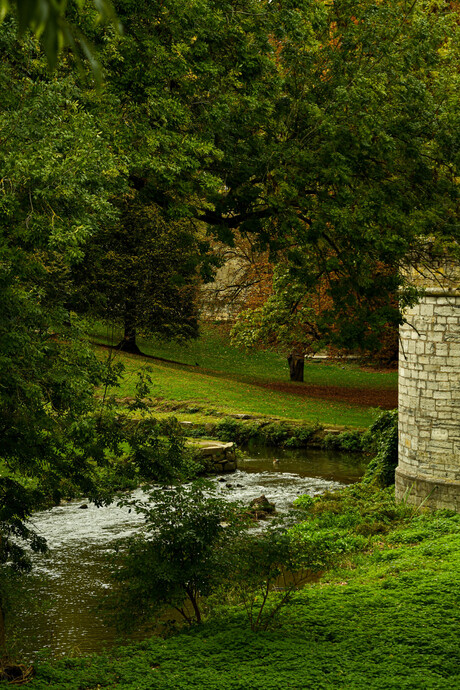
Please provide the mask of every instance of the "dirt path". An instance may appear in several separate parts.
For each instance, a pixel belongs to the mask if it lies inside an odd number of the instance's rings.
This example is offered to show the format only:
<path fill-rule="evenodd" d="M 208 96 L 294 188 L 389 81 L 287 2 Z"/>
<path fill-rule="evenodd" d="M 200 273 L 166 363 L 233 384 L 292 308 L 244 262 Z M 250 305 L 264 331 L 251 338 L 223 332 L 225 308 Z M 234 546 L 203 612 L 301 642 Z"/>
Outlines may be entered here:
<path fill-rule="evenodd" d="M 398 395 L 397 390 L 387 389 L 357 388 L 345 387 L 325 386 L 310 384 L 299 385 L 287 382 L 268 382 L 253 381 L 252 384 L 267 389 L 301 397 L 307 399 L 311 398 L 329 400 L 340 402 L 344 402 L 361 406 L 378 407 L 382 409 L 393 409 L 397 407 L 398 401 Z"/>

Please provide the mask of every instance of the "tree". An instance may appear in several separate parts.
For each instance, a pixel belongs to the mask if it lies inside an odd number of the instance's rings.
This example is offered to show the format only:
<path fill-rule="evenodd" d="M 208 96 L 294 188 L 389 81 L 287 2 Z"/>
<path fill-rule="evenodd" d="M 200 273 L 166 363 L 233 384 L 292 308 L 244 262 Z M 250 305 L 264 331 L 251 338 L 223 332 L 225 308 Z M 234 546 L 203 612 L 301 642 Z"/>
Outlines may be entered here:
<path fill-rule="evenodd" d="M 132 628 L 150 620 L 166 609 L 174 608 L 187 623 L 200 623 L 202 619 L 200 598 L 207 596 L 218 587 L 230 565 L 229 554 L 230 544 L 246 523 L 240 507 L 214 495 L 215 487 L 212 483 L 201 480 L 188 485 L 153 489 L 149 494 L 150 501 L 128 503 L 145 516 L 145 529 L 142 535 L 126 539 L 117 546 L 119 552 L 112 574 L 115 589 L 107 599 L 116 621 L 122 627 Z"/>
<path fill-rule="evenodd" d="M 94 388 L 103 378 L 103 367 L 84 344 L 78 323 L 68 324 L 65 304 L 70 288 L 70 268 L 81 256 L 81 245 L 99 223 L 111 217 L 115 212 L 109 201 L 116 167 L 113 155 L 100 139 L 95 119 L 79 107 L 80 95 L 73 79 L 67 75 L 59 79 L 47 78 L 36 40 L 25 39 L 21 47 L 16 38 L 16 27 L 10 18 L 0 26 L 0 99 L 2 106 L 0 113 L 0 168 L 1 172 L 0 209 L 0 462 L 1 568 L 28 569 L 31 563 L 26 545 L 33 550 L 44 550 L 45 544 L 26 521 L 33 510 L 59 501 L 61 496 L 76 486 L 93 498 L 98 496 L 95 463 L 104 463 L 104 447 L 97 444 L 97 422 L 94 416 Z M 0 592 L 0 645 L 4 645 L 3 596 Z"/>
<path fill-rule="evenodd" d="M 140 353 L 135 337 L 140 329 L 145 334 L 154 335 L 170 340 L 186 340 L 198 336 L 198 309 L 197 300 L 201 269 L 205 272 L 208 261 L 207 245 L 191 221 L 187 219 L 167 222 L 158 206 L 148 199 L 144 200 L 140 192 L 134 191 L 124 202 L 120 217 L 115 227 L 110 226 L 99 231 L 85 247 L 85 260 L 77 267 L 74 278 L 77 286 L 73 301 L 76 311 L 87 311 L 111 322 L 123 321 L 124 336 L 118 347 L 132 353 Z"/>
<path fill-rule="evenodd" d="M 389 274 L 387 287 L 395 295 L 393 303 L 388 304 L 388 294 L 373 293 L 366 297 L 356 293 L 353 286 L 349 286 L 349 301 L 356 300 L 352 307 L 344 303 L 341 309 L 334 303 L 329 291 L 331 287 L 327 277 L 320 280 L 307 291 L 303 282 L 292 274 L 288 264 L 278 263 L 273 269 L 272 282 L 265 294 L 258 293 L 256 300 L 247 299 L 247 304 L 239 313 L 232 331 L 232 341 L 244 347 L 259 345 L 273 347 L 290 353 L 288 359 L 291 380 L 303 381 L 304 360 L 307 353 L 315 353 L 327 346 L 332 356 L 352 353 L 367 358 L 387 357 L 385 361 L 392 361 L 397 355 L 397 331 L 394 320 L 395 313 L 399 315 L 396 294 L 397 279 L 387 267 L 375 267 L 374 279 L 379 280 L 381 274 Z M 354 349 L 331 348 L 333 342 L 346 343 Z M 359 331 L 354 331 L 357 319 L 359 324 Z M 351 315 L 347 312 L 353 308 L 355 312 Z"/>
<path fill-rule="evenodd" d="M 289 275 L 293 304 L 298 298 L 296 291 L 302 285 L 307 304 L 318 284 L 324 284 L 331 302 L 320 324 L 320 335 L 337 345 L 352 348 L 365 342 L 371 324 L 399 323 L 401 316 L 394 297 L 398 289 L 402 305 L 416 297 L 405 281 L 401 265 L 419 255 L 427 235 L 452 251 L 458 251 L 458 192 L 457 173 L 458 159 L 456 91 L 458 87 L 458 23 L 456 13 L 428 2 L 407 4 L 392 0 L 377 4 L 368 0 L 357 3 L 346 0 L 330 3 L 304 1 L 296 4 L 276 3 L 269 4 L 277 64 L 282 83 L 271 114 L 259 132 L 259 150 L 253 161 L 247 161 L 246 176 L 229 175 L 225 193 L 215 199 L 214 220 L 228 228 L 237 227 L 241 233 L 252 233 Z M 384 264 L 391 271 L 375 271 Z M 222 165 L 230 161 L 223 156 Z"/>
<path fill-rule="evenodd" d="M 210 192 L 219 193 L 223 180 L 213 172 L 222 154 L 220 141 L 229 147 L 243 117 L 261 120 L 260 105 L 256 100 L 266 82 L 273 52 L 264 27 L 258 28 L 260 5 L 256 0 L 245 0 L 240 7 L 233 3 L 197 2 L 136 2 L 120 0 L 115 7 L 125 29 L 123 39 L 109 31 L 94 33 L 94 41 L 101 44 L 101 57 L 106 77 L 100 108 L 101 125 L 122 159 L 129 189 L 121 191 L 116 200 L 120 215 L 117 225 L 105 228 L 87 247 L 85 284 L 79 290 L 80 308 L 85 305 L 100 315 L 124 318 L 125 334 L 121 347 L 136 352 L 135 330 L 181 340 L 198 334 L 196 294 L 199 280 L 208 280 L 216 261 L 210 254 L 205 225 L 200 220 Z M 237 71 L 235 61 L 242 66 Z"/>
<path fill-rule="evenodd" d="M 5 653 L 5 610 L 10 570 L 21 572 L 31 569 L 31 552 L 46 550 L 45 542 L 34 530 L 30 518 L 34 511 L 59 504 L 60 500 L 82 494 L 98 504 L 111 501 L 114 491 L 128 479 L 172 481 L 183 473 L 183 440 L 176 429 L 161 430 L 170 440 L 160 440 L 160 426 L 149 418 L 127 425 L 124 415 L 107 402 L 107 395 L 95 396 L 97 385 L 102 391 L 117 383 L 119 370 L 100 360 L 89 346 L 85 333 L 75 313 L 69 314 L 68 305 L 75 291 L 74 276 L 84 256 L 86 242 L 102 228 L 114 223 L 118 212 L 111 202 L 115 189 L 124 188 L 119 161 L 102 135 L 95 115 L 87 108 L 88 97 L 65 66 L 50 78 L 36 40 L 29 38 L 19 44 L 14 22 L 7 18 L 0 27 L 0 141 L 0 302 L 0 658 Z"/>

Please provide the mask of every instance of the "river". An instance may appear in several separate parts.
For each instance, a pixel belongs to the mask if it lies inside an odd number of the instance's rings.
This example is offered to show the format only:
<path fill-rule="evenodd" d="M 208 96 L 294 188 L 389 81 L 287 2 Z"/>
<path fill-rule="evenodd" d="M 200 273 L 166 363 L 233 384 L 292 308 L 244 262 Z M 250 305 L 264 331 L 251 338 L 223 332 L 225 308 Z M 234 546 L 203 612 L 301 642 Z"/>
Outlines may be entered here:
<path fill-rule="evenodd" d="M 116 639 L 115 631 L 106 625 L 97 610 L 97 605 L 108 586 L 106 556 L 113 540 L 135 533 L 143 519 L 135 513 L 114 504 L 99 509 L 90 504 L 87 509 L 81 509 L 82 501 L 78 501 L 33 515 L 33 524 L 38 533 L 46 538 L 51 551 L 48 557 L 35 557 L 34 572 L 21 578 L 19 602 L 11 616 L 12 628 L 20 631 L 16 636 L 15 652 L 23 658 L 33 659 L 39 649 L 54 656 L 58 655 L 99 651 L 114 644 Z M 365 469 L 365 459 L 360 456 L 314 450 L 277 450 L 269 448 L 252 448 L 244 459 L 239 461 L 237 471 L 215 479 L 220 492 L 232 500 L 240 500 L 246 503 L 262 494 L 275 504 L 278 512 L 285 511 L 299 494 L 317 495 L 327 490 L 358 481 Z M 138 491 L 133 494 L 140 496 L 142 492 Z"/>

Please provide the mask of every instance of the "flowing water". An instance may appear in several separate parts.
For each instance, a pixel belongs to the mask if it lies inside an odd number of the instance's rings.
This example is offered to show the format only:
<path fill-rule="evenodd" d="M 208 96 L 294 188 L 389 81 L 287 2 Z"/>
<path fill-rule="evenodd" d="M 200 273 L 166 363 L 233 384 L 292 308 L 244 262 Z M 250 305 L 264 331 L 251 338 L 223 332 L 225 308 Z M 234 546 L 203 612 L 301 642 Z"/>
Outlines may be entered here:
<path fill-rule="evenodd" d="M 113 644 L 117 638 L 115 632 L 105 624 L 97 610 L 97 605 L 108 588 L 106 557 L 114 540 L 133 534 L 142 525 L 142 518 L 135 513 L 114 504 L 100 508 L 90 505 L 82 510 L 80 500 L 35 515 L 33 521 L 35 529 L 46 538 L 51 551 L 48 557 L 35 557 L 34 573 L 21 579 L 21 595 L 11 619 L 14 628 L 21 631 L 16 640 L 17 653 L 32 658 L 38 650 L 47 650 L 54 655 L 98 651 Z M 263 494 L 275 504 L 278 512 L 288 509 L 298 494 L 318 495 L 326 490 L 357 481 L 362 476 L 365 466 L 364 458 L 343 454 L 312 450 L 292 451 L 263 448 L 251 448 L 244 460 L 239 461 L 237 471 L 215 479 L 221 495 L 247 503 Z M 133 493 L 141 497 L 141 490 Z"/>

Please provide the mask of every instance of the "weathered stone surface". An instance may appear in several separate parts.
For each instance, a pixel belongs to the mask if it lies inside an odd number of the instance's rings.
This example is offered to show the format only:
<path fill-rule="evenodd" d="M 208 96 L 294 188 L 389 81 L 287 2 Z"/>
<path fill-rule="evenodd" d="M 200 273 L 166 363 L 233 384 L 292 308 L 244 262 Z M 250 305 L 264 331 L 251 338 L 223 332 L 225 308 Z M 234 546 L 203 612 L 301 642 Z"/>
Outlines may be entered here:
<path fill-rule="evenodd" d="M 435 508 L 450 508 L 460 511 L 460 359 L 458 352 L 457 338 L 460 331 L 460 268 L 445 264 L 435 279 L 428 277 L 422 284 L 419 276 L 416 283 L 426 285 L 426 292 L 421 301 L 405 313 L 407 321 L 400 330 L 399 409 L 399 463 L 396 473 L 396 497 L 417 505 L 422 504 Z"/>
<path fill-rule="evenodd" d="M 207 472 L 213 473 L 228 472 L 235 471 L 237 466 L 236 463 L 236 448 L 234 443 L 230 442 L 226 443 L 218 442 L 200 442 L 200 445 L 196 447 L 195 452 L 196 456 L 202 461 Z"/>
<path fill-rule="evenodd" d="M 271 502 L 267 499 L 265 495 L 261 495 L 261 496 L 252 500 L 249 505 L 249 512 L 255 519 L 260 520 L 266 519 L 268 517 L 276 514 L 275 504 Z"/>

